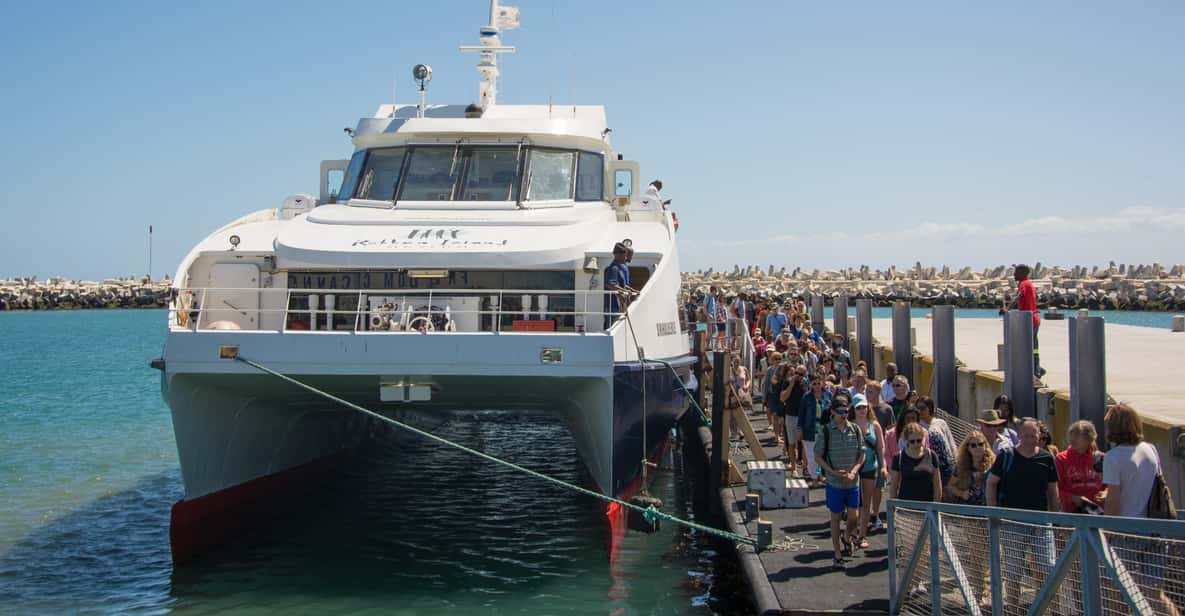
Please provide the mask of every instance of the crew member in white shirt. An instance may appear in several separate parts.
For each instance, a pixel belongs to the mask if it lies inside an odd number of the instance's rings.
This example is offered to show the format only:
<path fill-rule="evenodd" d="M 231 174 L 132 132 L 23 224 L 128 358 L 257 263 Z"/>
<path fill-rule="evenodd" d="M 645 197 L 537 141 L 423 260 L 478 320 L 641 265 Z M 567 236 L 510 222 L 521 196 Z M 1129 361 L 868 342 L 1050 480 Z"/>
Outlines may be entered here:
<path fill-rule="evenodd" d="M 670 204 L 670 200 L 663 200 L 660 193 L 663 185 L 661 181 L 657 179 L 650 183 L 644 192 L 637 211 L 658 211 L 664 209 Z"/>

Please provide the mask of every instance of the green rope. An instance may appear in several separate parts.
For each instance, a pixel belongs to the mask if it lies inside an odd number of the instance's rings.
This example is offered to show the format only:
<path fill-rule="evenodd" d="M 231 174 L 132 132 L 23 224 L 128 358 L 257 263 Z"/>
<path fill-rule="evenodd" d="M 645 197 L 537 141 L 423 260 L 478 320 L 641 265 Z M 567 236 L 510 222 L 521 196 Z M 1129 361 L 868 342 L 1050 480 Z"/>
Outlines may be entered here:
<path fill-rule="evenodd" d="M 538 472 L 468 447 L 394 419 L 390 418 L 338 397 L 240 356 L 235 356 L 235 360 L 272 375 L 325 398 L 384 422 L 389 423 L 434 441 L 549 482 L 574 491 L 640 512 L 649 523 L 657 519 L 664 520 L 739 543 L 757 545 L 754 539 L 675 517 L 651 507 L 643 507 L 590 490 Z"/>
<path fill-rule="evenodd" d="M 675 369 L 669 362 L 659 359 L 644 358 L 640 361 L 660 364 L 666 366 L 672 373 L 675 377 L 676 382 L 689 399 L 692 405 L 698 413 L 701 419 L 708 427 L 712 427 L 712 421 L 705 413 L 698 403 L 695 396 L 685 385 Z"/>

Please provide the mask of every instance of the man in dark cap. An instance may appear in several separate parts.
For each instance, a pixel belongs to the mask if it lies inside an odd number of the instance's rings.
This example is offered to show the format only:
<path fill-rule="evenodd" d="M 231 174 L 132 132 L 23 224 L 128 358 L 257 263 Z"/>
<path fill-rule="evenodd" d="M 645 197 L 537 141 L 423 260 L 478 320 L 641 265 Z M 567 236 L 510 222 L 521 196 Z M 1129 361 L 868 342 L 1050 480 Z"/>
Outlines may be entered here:
<path fill-rule="evenodd" d="M 631 249 L 619 241 L 613 248 L 614 261 L 605 268 L 604 275 L 604 288 L 607 292 L 604 303 L 605 317 L 605 329 L 609 328 L 618 313 L 622 311 L 624 306 L 616 291 L 629 289 L 629 272 L 627 261 Z"/>

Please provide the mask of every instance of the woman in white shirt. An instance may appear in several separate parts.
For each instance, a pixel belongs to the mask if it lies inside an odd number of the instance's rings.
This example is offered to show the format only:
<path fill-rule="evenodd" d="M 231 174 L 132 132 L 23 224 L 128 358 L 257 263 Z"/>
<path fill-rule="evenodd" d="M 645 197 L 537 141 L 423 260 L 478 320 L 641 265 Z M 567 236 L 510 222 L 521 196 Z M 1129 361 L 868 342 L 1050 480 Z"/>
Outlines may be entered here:
<path fill-rule="evenodd" d="M 1138 413 L 1125 402 L 1108 407 L 1104 420 L 1107 438 L 1113 444 L 1103 457 L 1103 484 L 1108 488 L 1103 511 L 1106 515 L 1144 518 L 1148 516 L 1148 504 L 1157 475 L 1162 472 L 1159 455 L 1155 446 L 1143 440 L 1142 422 Z M 1163 589 L 1165 566 L 1167 562 L 1167 544 L 1152 538 L 1116 535 L 1110 545 L 1123 561 L 1137 560 L 1125 563 L 1146 598 L 1158 597 L 1165 608 L 1164 613 L 1178 615 L 1180 611 Z"/>

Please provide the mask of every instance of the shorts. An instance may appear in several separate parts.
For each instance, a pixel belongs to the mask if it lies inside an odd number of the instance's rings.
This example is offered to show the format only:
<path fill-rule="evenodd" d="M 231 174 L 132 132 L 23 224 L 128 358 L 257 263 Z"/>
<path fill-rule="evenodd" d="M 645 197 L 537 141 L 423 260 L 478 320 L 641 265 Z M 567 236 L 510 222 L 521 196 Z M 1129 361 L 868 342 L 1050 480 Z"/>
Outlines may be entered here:
<path fill-rule="evenodd" d="M 786 417 L 785 428 L 785 439 L 787 445 L 793 445 L 799 441 L 797 433 L 797 416 L 791 415 L 782 415 Z"/>
<path fill-rule="evenodd" d="M 858 486 L 851 488 L 839 488 L 828 484 L 825 488 L 826 505 L 829 511 L 836 514 L 841 513 L 846 509 L 858 509 L 860 506 L 860 490 Z"/>
<path fill-rule="evenodd" d="M 872 480 L 877 479 L 880 475 L 879 471 L 875 469 L 870 471 L 865 472 L 861 472 L 859 475 L 861 479 L 866 480 Z"/>
<path fill-rule="evenodd" d="M 725 332 L 726 328 L 726 323 L 717 323 L 716 326 L 716 332 L 721 333 Z"/>
<path fill-rule="evenodd" d="M 786 417 L 786 411 L 784 406 L 777 407 L 771 408 L 773 414 L 779 417 Z"/>

